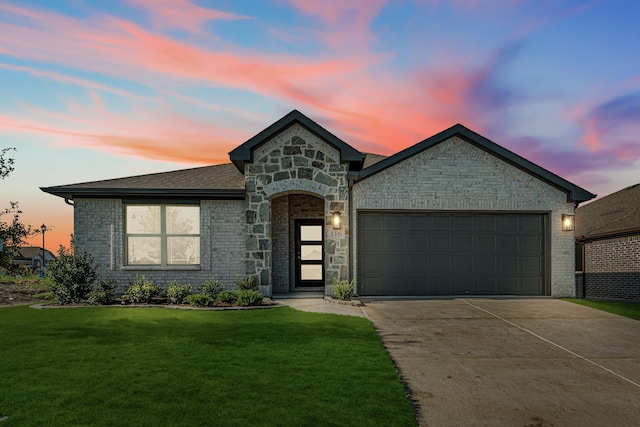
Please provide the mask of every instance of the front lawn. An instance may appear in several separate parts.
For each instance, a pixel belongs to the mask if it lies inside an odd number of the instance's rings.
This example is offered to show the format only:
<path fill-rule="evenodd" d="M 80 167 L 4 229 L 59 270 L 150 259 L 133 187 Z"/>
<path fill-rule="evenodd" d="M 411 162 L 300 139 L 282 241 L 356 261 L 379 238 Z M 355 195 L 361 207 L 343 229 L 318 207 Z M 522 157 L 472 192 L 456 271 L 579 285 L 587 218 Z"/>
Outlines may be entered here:
<path fill-rule="evenodd" d="M 0 309 L 0 417 L 8 417 L 1 426 L 80 425 L 158 425 L 290 426 L 317 425 L 416 426 L 413 410 L 392 363 L 369 321 L 361 318 L 302 312 L 285 307 L 246 311 L 193 311 L 107 307 L 51 309 L 37 310 L 21 306 Z"/>
<path fill-rule="evenodd" d="M 593 300 L 578 299 L 566 298 L 565 300 L 575 303 L 605 311 L 638 320 L 640 320 L 640 303 L 628 302 L 620 302 Z"/>

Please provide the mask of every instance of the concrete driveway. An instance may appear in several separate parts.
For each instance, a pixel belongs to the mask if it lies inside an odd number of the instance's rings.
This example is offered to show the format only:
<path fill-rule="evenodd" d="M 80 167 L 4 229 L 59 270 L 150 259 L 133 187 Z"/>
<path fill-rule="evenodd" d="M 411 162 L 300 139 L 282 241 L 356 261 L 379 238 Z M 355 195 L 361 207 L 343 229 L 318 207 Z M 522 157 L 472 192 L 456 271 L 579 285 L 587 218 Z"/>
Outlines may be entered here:
<path fill-rule="evenodd" d="M 419 406 L 421 426 L 640 426 L 640 322 L 555 299 L 469 299 L 448 300 L 367 301 L 363 311 L 374 324 Z"/>

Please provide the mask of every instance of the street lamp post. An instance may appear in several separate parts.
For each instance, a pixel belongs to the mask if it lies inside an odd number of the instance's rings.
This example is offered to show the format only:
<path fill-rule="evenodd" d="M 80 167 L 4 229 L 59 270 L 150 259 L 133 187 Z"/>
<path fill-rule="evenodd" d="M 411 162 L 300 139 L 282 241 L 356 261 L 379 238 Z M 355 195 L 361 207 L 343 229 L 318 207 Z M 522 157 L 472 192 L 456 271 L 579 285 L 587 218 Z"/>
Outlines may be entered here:
<path fill-rule="evenodd" d="M 42 256 L 41 273 L 41 277 L 44 277 L 45 267 L 45 239 L 46 225 L 43 223 L 40 228 L 42 233 Z"/>

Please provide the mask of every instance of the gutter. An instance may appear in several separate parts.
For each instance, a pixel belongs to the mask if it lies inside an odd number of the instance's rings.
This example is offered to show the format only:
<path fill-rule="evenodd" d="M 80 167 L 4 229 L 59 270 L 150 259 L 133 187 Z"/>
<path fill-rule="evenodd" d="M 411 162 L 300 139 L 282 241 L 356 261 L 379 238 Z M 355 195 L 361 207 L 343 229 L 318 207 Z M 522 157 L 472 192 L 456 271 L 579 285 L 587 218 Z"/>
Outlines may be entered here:
<path fill-rule="evenodd" d="M 603 233 L 591 235 L 585 235 L 575 238 L 576 242 L 581 243 L 588 243 L 594 241 L 602 240 L 612 238 L 624 237 L 633 235 L 640 234 L 640 227 L 635 228 L 627 229 L 610 232 Z"/>

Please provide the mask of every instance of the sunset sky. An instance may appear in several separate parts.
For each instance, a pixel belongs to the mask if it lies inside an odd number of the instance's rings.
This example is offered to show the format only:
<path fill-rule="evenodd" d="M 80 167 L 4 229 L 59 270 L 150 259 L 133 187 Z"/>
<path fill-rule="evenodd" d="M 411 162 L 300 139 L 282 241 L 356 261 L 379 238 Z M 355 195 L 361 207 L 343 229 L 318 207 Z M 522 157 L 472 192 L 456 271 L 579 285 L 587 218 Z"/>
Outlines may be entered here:
<path fill-rule="evenodd" d="M 26 223 L 50 225 L 46 247 L 55 251 L 60 244 L 68 245 L 74 210 L 61 199 L 41 192 L 38 188 L 228 162 L 227 153 L 295 107 L 358 150 L 389 155 L 458 123 L 462 124 L 601 197 L 640 181 L 640 1 L 393 0 L 214 0 L 0 1 L 0 148 L 15 147 L 16 171 L 0 183 L 0 209 L 18 200 Z M 40 245 L 40 236 L 29 242 Z"/>

